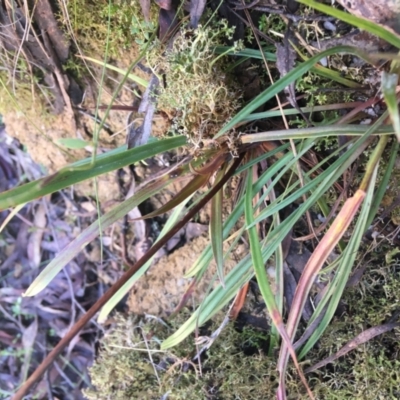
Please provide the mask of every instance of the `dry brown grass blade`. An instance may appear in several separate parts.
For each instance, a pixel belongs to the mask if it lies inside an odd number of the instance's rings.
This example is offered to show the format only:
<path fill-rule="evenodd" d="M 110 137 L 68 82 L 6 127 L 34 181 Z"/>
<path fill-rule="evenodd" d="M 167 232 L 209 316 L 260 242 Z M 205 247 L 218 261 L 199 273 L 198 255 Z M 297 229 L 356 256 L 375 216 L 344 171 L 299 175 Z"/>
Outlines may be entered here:
<path fill-rule="evenodd" d="M 375 337 L 382 334 L 387 332 L 399 326 L 400 326 L 400 323 L 388 323 L 384 324 L 370 328 L 362 332 L 343 346 L 339 351 L 332 355 L 319 362 L 306 370 L 305 369 L 305 373 L 309 373 L 314 371 L 330 363 L 343 356 L 349 352 L 357 348 L 358 346 L 371 340 Z"/>
<path fill-rule="evenodd" d="M 342 237 L 349 226 L 362 203 L 366 195 L 365 191 L 359 189 L 352 198 L 349 198 L 346 202 L 330 228 L 315 250 L 307 264 L 299 281 L 295 294 L 286 327 L 289 337 L 293 341 L 306 299 L 313 283 L 318 273 L 329 255 Z M 278 363 L 278 369 L 280 373 L 280 382 L 278 392 L 278 397 L 284 399 L 285 397 L 285 384 L 284 380 L 289 354 L 287 346 L 283 342 Z"/>
<path fill-rule="evenodd" d="M 166 213 L 174 208 L 182 202 L 191 195 L 201 189 L 209 181 L 210 175 L 196 175 L 178 194 L 165 204 L 158 209 L 139 218 L 131 219 L 131 221 L 143 220 L 152 218 Z"/>
<path fill-rule="evenodd" d="M 243 307 L 248 291 L 249 285 L 248 281 L 240 290 L 236 296 L 234 303 L 229 315 L 230 318 L 236 320 L 239 314 L 239 313 Z"/>

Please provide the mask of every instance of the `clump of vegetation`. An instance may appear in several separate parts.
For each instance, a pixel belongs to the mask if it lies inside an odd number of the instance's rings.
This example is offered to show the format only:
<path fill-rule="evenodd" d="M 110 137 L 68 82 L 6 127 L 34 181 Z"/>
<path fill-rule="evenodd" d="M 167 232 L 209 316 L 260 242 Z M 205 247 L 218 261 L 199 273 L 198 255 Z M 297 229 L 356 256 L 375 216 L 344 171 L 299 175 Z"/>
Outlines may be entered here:
<path fill-rule="evenodd" d="M 311 380 L 315 385 L 314 392 L 320 399 L 342 399 L 346 398 L 357 399 L 394 399 L 400 396 L 398 383 L 400 378 L 399 371 L 400 364 L 398 356 L 400 350 L 399 343 L 399 330 L 395 329 L 360 346 L 337 361 L 311 374 L 315 377 Z M 353 289 L 348 289 L 344 294 L 343 303 L 347 305 L 347 313 L 335 318 L 320 340 L 319 346 L 309 354 L 309 359 L 318 361 L 337 351 L 349 341 L 368 328 L 386 323 L 396 313 L 400 299 L 400 273 L 397 262 L 390 265 L 381 265 L 384 258 L 383 252 L 379 249 L 371 255 L 376 259 L 372 261 L 359 285 Z"/>
<path fill-rule="evenodd" d="M 186 340 L 179 346 L 169 351 L 160 351 L 160 343 L 183 322 L 188 313 L 183 313 L 168 326 L 163 321 L 150 318 L 146 319 L 135 316 L 124 317 L 120 315 L 116 316 L 116 325 L 103 340 L 99 358 L 91 370 L 92 382 L 95 389 L 85 391 L 89 399 L 158 399 L 167 393 L 169 399 L 187 399 L 202 400 L 206 398 L 232 399 L 236 398 L 254 400 L 267 397 L 272 399 L 276 384 L 277 375 L 274 361 L 266 356 L 258 347 L 267 335 L 253 332 L 249 327 L 243 332 L 237 331 L 231 323 L 198 363 L 193 358 L 197 350 L 192 340 Z M 207 340 L 206 336 L 219 326 L 221 315 L 206 329 L 202 329 L 202 339 Z M 252 336 L 251 349 L 247 344 Z M 244 350 L 252 353 L 245 355 Z"/>
<path fill-rule="evenodd" d="M 175 39 L 170 49 L 158 59 L 157 71 L 166 75 L 166 83 L 158 92 L 158 107 L 172 117 L 173 121 L 172 128 L 174 133 L 183 134 L 190 138 L 191 142 L 195 144 L 204 139 L 210 139 L 216 134 L 224 123 L 231 118 L 235 111 L 239 108 L 241 92 L 238 86 L 234 84 L 225 70 L 221 57 L 215 54 L 215 47 L 222 44 L 227 40 L 232 39 L 233 27 L 229 28 L 226 20 L 222 20 L 211 27 L 204 27 L 200 26 L 195 30 L 183 29 Z M 239 49 L 241 43 L 237 43 L 234 48 Z"/>
<path fill-rule="evenodd" d="M 360 49 L 344 46 L 331 48 L 291 67 L 275 82 L 270 82 L 239 111 L 239 92 L 228 80 L 226 70 L 213 49 L 233 33 L 222 21 L 214 31 L 208 27 L 191 30 L 183 26 L 168 47 L 157 40 L 151 50 L 162 49 L 162 54 L 151 67 L 166 83 L 157 92 L 158 108 L 170 116 L 176 135 L 128 149 L 121 148 L 103 155 L 70 166 L 57 174 L 0 196 L 0 208 L 16 206 L 65 187 L 164 153 L 186 149 L 187 141 L 203 149 L 200 160 L 188 157 L 162 171 L 86 229 L 43 270 L 26 292 L 25 296 L 33 296 L 42 291 L 63 267 L 103 230 L 109 228 L 133 209 L 182 178 L 189 180 L 184 189 L 156 212 L 160 214 L 174 209 L 163 231 L 149 251 L 137 260 L 116 283 L 111 291 L 94 305 L 81 321 L 88 322 L 108 299 L 114 305 L 149 267 L 156 252 L 210 203 L 210 242 L 187 274 L 198 282 L 214 257 L 219 281 L 184 324 L 180 318 L 170 331 L 158 322 L 145 322 L 133 316 L 131 322 L 119 322 L 103 348 L 110 349 L 111 358 L 104 354 L 92 372 L 99 390 L 114 398 L 157 398 L 168 393 L 170 398 L 273 398 L 277 389 L 279 398 L 286 398 L 286 388 L 292 398 L 305 397 L 307 385 L 302 386 L 297 379 L 302 373 L 291 345 L 305 327 L 301 319 L 306 299 L 315 295 L 311 289 L 315 279 L 326 266 L 328 255 L 336 248 L 341 252 L 325 288 L 320 292 L 322 300 L 313 312 L 312 321 L 320 321 L 300 352 L 301 358 L 314 349 L 325 331 L 335 337 L 328 329 L 348 280 L 365 232 L 376 212 L 375 204 L 380 203 L 386 185 L 380 183 L 377 190 L 377 169 L 384 150 L 391 143 L 387 135 L 400 134 L 400 124 L 396 130 L 384 125 L 390 112 L 383 114 L 372 126 L 358 125 L 322 126 L 283 130 L 281 125 L 261 124 L 271 110 L 265 110 L 283 90 L 309 72 L 343 83 L 340 73 L 316 68 L 318 62 L 340 52 L 369 59 Z M 255 276 L 274 328 L 268 334 L 270 358 L 276 345 L 282 343 L 277 362 L 258 352 L 249 358 L 244 357 L 240 333 L 229 327 L 202 359 L 199 368 L 194 361 L 195 345 L 183 341 L 213 318 L 240 293 L 243 299 L 247 296 L 242 290 Z M 317 205 L 327 219 L 326 231 L 306 263 L 289 309 L 285 309 L 284 272 L 283 253 L 294 227 Z M 344 149 L 334 148 L 327 157 L 306 157 L 318 142 L 343 134 L 358 136 L 352 145 Z M 354 186 L 346 193 L 348 186 L 342 179 L 372 142 L 374 149 L 370 154 L 358 186 Z M 392 119 L 399 122 L 396 89 L 398 75 L 386 77 L 388 83 L 383 86 L 386 104 L 392 104 Z M 325 379 L 323 388 L 311 379 L 308 385 L 323 398 L 334 398 L 335 393 L 326 395 L 325 387 L 336 387 L 335 380 L 354 376 L 352 368 L 343 368 L 344 374 Z M 234 174 L 240 176 L 232 210 L 224 220 L 224 189 Z M 249 252 L 239 259 L 233 269 L 226 273 L 223 261 L 240 241 L 248 245 Z M 275 62 L 277 55 L 265 52 L 261 44 L 258 49 L 250 48 L 236 53 L 242 62 L 249 57 Z M 334 216 L 324 198 L 329 190 L 339 203 L 345 195 L 343 207 Z M 267 275 L 265 265 L 273 258 L 275 262 L 274 277 L 279 289 L 274 292 L 272 279 Z M 201 334 L 205 340 L 218 325 L 209 325 Z M 240 140 L 231 147 L 232 133 L 240 131 Z M 309 238 L 319 235 L 309 221 Z M 400 48 L 397 38 L 387 31 L 386 36 Z M 398 152 L 398 141 L 392 141 L 391 155 Z M 297 207 L 282 219 L 288 206 L 295 203 Z M 235 240 L 226 254 L 223 245 L 231 239 Z M 287 366 L 291 356 L 296 364 L 296 372 Z M 154 52 L 150 51 L 147 58 L 154 63 Z M 199 193 L 204 186 L 209 189 L 204 196 Z M 96 367 L 109 366 L 103 373 Z M 211 146 L 218 140 L 218 152 Z M 338 18 L 336 9 L 327 9 Z M 318 84 L 311 77 L 310 86 Z M 322 97 L 318 101 L 325 103 L 328 98 Z M 315 360 L 314 353 L 310 353 L 310 361 Z M 326 6 L 315 2 L 315 8 Z M 279 365 L 279 377 L 274 369 Z M 370 27 L 372 33 L 381 31 Z"/>
<path fill-rule="evenodd" d="M 171 399 L 194 399 L 217 398 L 222 400 L 274 398 L 277 385 L 277 373 L 274 358 L 269 357 L 262 351 L 268 347 L 268 334 L 246 326 L 241 332 L 230 322 L 199 362 L 192 360 L 197 351 L 193 341 L 187 339 L 175 348 L 160 352 L 160 343 L 187 318 L 187 311 L 168 324 L 156 319 L 146 319 L 135 316 L 123 317 L 120 313 L 116 317 L 116 325 L 103 339 L 99 357 L 91 370 L 92 382 L 95 388 L 86 392 L 89 399 L 137 399 L 141 398 L 156 399 L 167 393 Z M 310 375 L 310 386 L 317 399 L 333 400 L 346 398 L 372 400 L 379 398 L 399 398 L 398 386 L 400 365 L 398 358 L 398 333 L 394 331 L 386 334 L 384 349 L 379 337 L 359 347 L 345 356 Z M 400 274 L 396 264 L 373 270 L 363 279 L 360 286 L 345 292 L 343 302 L 349 306 L 347 312 L 339 318 L 335 318 L 319 342 L 319 346 L 308 355 L 305 365 L 311 365 L 334 353 L 362 331 L 372 326 L 384 323 L 393 312 L 400 300 Z M 305 391 L 293 368 L 290 368 L 287 381 L 288 398 L 293 399 L 305 396 Z M 222 318 L 220 313 L 209 326 L 200 332 L 203 340 L 217 328 Z M 386 351 L 389 346 L 393 351 Z"/>
<path fill-rule="evenodd" d="M 67 3 L 67 9 L 69 17 L 69 21 L 65 21 L 61 15 L 60 20 L 64 27 L 71 27 L 67 32 L 76 43 L 87 55 L 98 54 L 104 54 L 106 50 L 111 57 L 121 57 L 121 51 L 130 49 L 135 44 L 141 45 L 148 39 L 150 34 L 154 31 L 157 21 L 157 6 L 153 3 L 150 10 L 150 20 L 145 22 L 139 1 L 120 1 L 113 4 L 97 2 L 90 3 L 80 0 Z"/>

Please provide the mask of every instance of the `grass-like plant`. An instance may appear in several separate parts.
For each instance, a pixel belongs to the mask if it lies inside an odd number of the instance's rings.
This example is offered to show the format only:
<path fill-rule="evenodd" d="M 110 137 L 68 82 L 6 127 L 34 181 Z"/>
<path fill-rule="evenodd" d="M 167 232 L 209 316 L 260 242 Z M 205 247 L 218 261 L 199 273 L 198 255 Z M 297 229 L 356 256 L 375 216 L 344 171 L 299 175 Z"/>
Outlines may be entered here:
<path fill-rule="evenodd" d="M 165 349 L 177 345 L 229 303 L 243 286 L 255 276 L 273 324 L 270 340 L 272 345 L 281 346 L 278 364 L 280 376 L 278 398 L 286 398 L 285 377 L 289 356 L 293 358 L 303 382 L 308 385 L 296 360 L 305 357 L 329 325 L 351 272 L 363 234 L 373 219 L 384 193 L 399 146 L 395 134 L 399 135 L 396 85 L 398 76 L 395 68 L 383 80 L 383 90 L 389 109 L 372 125 L 332 125 L 251 133 L 245 128 L 247 123 L 273 114 L 254 112 L 307 72 L 312 71 L 343 83 L 343 77 L 319 65 L 319 60 L 338 53 L 359 56 L 369 63 L 374 57 L 354 47 L 340 46 L 322 52 L 300 63 L 240 109 L 232 94 L 219 81 L 210 89 L 214 95 L 206 105 L 187 99 L 172 105 L 177 121 L 181 118 L 182 135 L 161 138 L 132 149 L 122 147 L 96 157 L 71 164 L 55 174 L 0 194 L 0 209 L 12 208 L 74 184 L 149 158 L 162 153 L 183 148 L 189 155 L 186 163 L 171 168 L 100 218 L 85 230 L 45 267 L 24 295 L 34 296 L 45 288 L 61 269 L 104 230 L 123 217 L 132 209 L 161 191 L 176 180 L 191 178 L 182 192 L 149 217 L 174 210 L 167 224 L 153 247 L 125 273 L 60 342 L 14 397 L 19 400 L 71 338 L 99 311 L 102 320 L 149 267 L 156 252 L 207 203 L 211 201 L 210 243 L 187 274 L 199 281 L 212 260 L 216 259 L 218 284 L 207 296 L 186 322 L 161 345 Z M 328 219 L 330 212 L 325 196 L 357 158 L 365 154 L 369 156 L 361 183 L 352 196 L 343 203 L 337 216 L 331 220 L 302 274 L 290 310 L 284 310 L 283 243 L 298 221 L 316 206 Z M 204 74 L 208 76 L 220 54 L 275 61 L 275 54 L 252 49 L 207 48 L 209 37 L 199 28 L 189 42 L 177 42 L 180 51 L 193 55 L 202 48 L 209 58 L 200 66 L 191 60 L 180 59 L 162 67 L 164 72 L 173 65 L 185 74 Z M 324 295 L 304 329 L 306 337 L 299 346 L 295 341 L 301 315 L 312 285 L 327 261 L 329 255 L 336 247 L 341 251 Z M 376 34 L 400 49 L 400 40 L 393 32 L 309 0 L 300 1 Z M 353 136 L 351 146 L 338 148 L 323 160 L 307 166 L 302 161 L 303 157 L 321 141 L 339 135 Z M 224 189 L 233 175 L 242 178 L 243 188 L 230 215 L 223 221 Z M 249 253 L 228 273 L 224 273 L 224 260 L 241 238 L 246 238 L 250 246 Z M 377 185 L 377 172 L 381 156 L 389 143 L 390 158 L 383 176 Z M 273 291 L 264 265 L 272 258 L 275 264 L 275 282 L 277 290 Z M 281 220 L 280 212 L 298 200 L 302 201 L 285 220 Z M 263 238 L 259 236 L 260 227 L 272 216 L 272 221 Z M 198 87 L 192 94 L 204 99 L 203 87 Z M 341 241 L 351 224 L 352 233 L 348 241 Z M 172 94 L 160 93 L 160 102 L 165 101 Z M 260 162 L 269 167 L 259 174 Z M 230 245 L 228 252 L 223 252 L 226 240 Z M 280 110 L 284 116 L 294 110 Z M 364 152 L 373 143 L 374 151 Z M 186 83 L 179 82 L 182 93 Z M 284 191 L 276 189 L 283 183 Z M 391 117 L 394 127 L 388 122 Z"/>

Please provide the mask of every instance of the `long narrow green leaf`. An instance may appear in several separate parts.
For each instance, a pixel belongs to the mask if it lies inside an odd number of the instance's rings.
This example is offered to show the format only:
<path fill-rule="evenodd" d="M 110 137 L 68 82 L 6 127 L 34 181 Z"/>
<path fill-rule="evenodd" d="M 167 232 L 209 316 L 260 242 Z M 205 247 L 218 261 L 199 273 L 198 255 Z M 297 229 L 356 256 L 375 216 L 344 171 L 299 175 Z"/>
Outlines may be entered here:
<path fill-rule="evenodd" d="M 272 343 L 278 343 L 278 337 L 277 333 L 281 331 L 281 312 L 276 303 L 274 294 L 272 290 L 271 285 L 267 276 L 264 259 L 262 254 L 260 241 L 256 226 L 252 226 L 248 231 L 250 246 L 250 252 L 257 281 L 262 295 L 270 315 L 274 323 L 274 329 L 272 332 Z M 253 209 L 253 174 L 249 173 L 247 180 L 247 189 L 245 195 L 245 220 L 247 226 L 251 225 L 254 220 Z M 276 251 L 278 251 L 279 245 Z"/>
<path fill-rule="evenodd" d="M 245 198 L 245 215 L 246 225 L 251 226 L 248 230 L 250 245 L 250 252 L 255 272 L 262 296 L 271 315 L 279 313 L 273 292 L 267 276 L 261 249 L 259 238 L 257 231 L 256 226 L 252 225 L 254 220 L 253 211 L 253 203 L 252 205 L 253 198 L 252 191 L 253 183 L 252 174 L 248 174 L 247 187 Z"/>
<path fill-rule="evenodd" d="M 371 33 L 383 39 L 389 43 L 400 49 L 400 36 L 390 29 L 361 17 L 359 17 L 315 1 L 313 0 L 296 0 L 300 3 L 304 4 L 308 6 L 316 9 L 324 13 L 332 16 L 356 27 L 359 29 L 362 29 Z"/>
<path fill-rule="evenodd" d="M 277 81 L 260 94 L 237 114 L 220 130 L 215 138 L 219 137 L 233 128 L 256 109 L 263 105 L 274 96 L 286 88 L 289 84 L 293 82 L 313 67 L 313 65 L 323 58 L 338 53 L 347 53 L 359 56 L 364 59 L 369 58 L 364 52 L 359 49 L 348 46 L 339 46 L 324 51 L 305 62 L 300 64 L 282 78 Z"/>
<path fill-rule="evenodd" d="M 283 241 L 277 247 L 275 251 L 275 283 L 276 289 L 275 298 L 278 310 L 281 315 L 283 314 L 284 294 L 284 277 L 283 279 L 284 266 Z M 271 336 L 268 354 L 272 355 L 274 351 L 277 347 L 279 342 L 279 336 L 277 328 L 275 326 L 271 326 Z M 281 224 L 281 219 L 279 213 L 275 213 L 273 216 L 273 222 L 274 228 L 279 229 L 279 225 Z M 271 193 L 269 197 L 272 201 L 276 199 L 274 190 L 270 190 Z M 273 189 L 273 184 L 271 181 L 270 185 Z"/>
<path fill-rule="evenodd" d="M 341 75 L 339 71 L 332 70 L 323 66 L 319 64 L 316 64 L 315 66 L 310 69 L 310 71 L 316 74 L 336 82 L 345 86 L 349 88 L 357 89 L 362 87 L 362 84 L 359 83 L 346 78 L 342 76 Z"/>
<path fill-rule="evenodd" d="M 75 167 L 89 167 L 91 163 L 90 159 L 77 163 L 75 163 L 48 177 L 37 180 L 0 194 L 0 210 L 2 210 L 22 204 L 33 200 L 37 198 L 57 191 L 77 183 L 123 167 L 151 157 L 162 152 L 167 151 L 183 146 L 186 142 L 186 138 L 182 136 L 178 136 L 172 138 L 161 140 L 132 149 L 119 152 L 114 152 L 97 157 L 92 168 L 76 170 Z"/>
<path fill-rule="evenodd" d="M 186 278 L 199 274 L 199 272 L 205 270 L 211 262 L 213 256 L 212 247 L 210 243 L 203 251 L 191 268 L 186 272 L 185 277 Z M 222 234 L 224 240 L 228 238 L 229 234 L 243 213 L 243 199 L 241 199 L 236 205 L 233 211 L 229 215 L 223 225 L 223 229 Z"/>
<path fill-rule="evenodd" d="M 331 70 L 322 66 L 323 65 L 316 64 L 315 66 L 311 67 L 310 71 L 314 73 L 339 83 L 350 88 L 359 88 L 363 86 L 357 82 L 352 81 L 341 76 L 340 72 Z M 259 59 L 262 60 L 264 59 L 262 54 L 260 50 L 256 49 L 246 49 L 248 48 L 238 51 L 232 50 L 231 55 L 235 56 Z M 264 51 L 264 55 L 266 60 L 276 62 L 276 54 Z M 217 50 L 219 52 L 226 51 L 227 47 L 218 47 Z"/>
<path fill-rule="evenodd" d="M 259 59 L 263 60 L 263 57 L 260 50 L 258 49 L 252 49 L 248 48 L 241 50 L 238 51 L 231 47 L 223 46 L 217 46 L 214 51 L 218 54 L 227 54 L 238 57 L 245 57 Z M 264 51 L 263 53 L 266 60 L 269 61 L 276 62 L 277 58 L 275 53 Z"/>
<path fill-rule="evenodd" d="M 358 139 L 356 143 L 350 148 L 324 171 L 316 177 L 311 180 L 307 178 L 305 185 L 292 194 L 283 198 L 282 194 L 271 206 L 265 209 L 255 218 L 254 223 L 258 223 L 262 220 L 267 218 L 287 206 L 294 203 L 299 198 L 309 191 L 313 191 L 316 185 L 322 182 L 335 182 L 339 177 L 364 150 L 368 139 L 384 121 L 387 117 L 387 112 L 385 112 L 367 131 L 364 136 Z M 294 188 L 299 185 L 298 181 L 289 188 L 289 193 Z M 309 178 L 312 170 L 304 176 Z M 325 186 L 328 191 L 330 185 Z"/>
<path fill-rule="evenodd" d="M 148 82 L 144 79 L 134 74 L 130 73 L 130 72 L 119 68 L 111 64 L 86 56 L 79 56 L 82 58 L 92 62 L 110 70 L 117 72 L 123 75 L 127 75 L 128 79 L 146 88 L 148 86 Z"/>
<path fill-rule="evenodd" d="M 223 187 L 214 197 L 211 202 L 210 229 L 210 238 L 212 246 L 213 254 L 216 262 L 217 272 L 220 281 L 223 287 L 225 286 L 224 281 L 224 264 L 223 241 L 223 220 L 222 216 L 223 206 Z M 217 175 L 216 182 L 218 182 L 222 177 L 224 173 L 224 170 L 221 170 Z"/>
<path fill-rule="evenodd" d="M 313 140 L 308 140 L 302 143 L 302 148 L 297 148 L 297 153 L 295 157 L 292 152 L 289 152 L 282 157 L 279 161 L 274 163 L 274 165 L 267 170 L 260 178 L 256 184 L 257 186 L 262 182 L 265 175 L 269 176 L 271 180 L 272 176 L 269 170 L 272 168 L 273 171 L 275 164 L 280 165 L 283 161 L 284 168 L 276 174 L 272 182 L 263 193 L 260 197 L 255 208 L 256 209 L 264 203 L 267 197 L 275 186 L 288 171 L 295 169 L 296 164 L 304 155 L 308 151 L 312 148 L 313 144 Z M 285 192 L 289 193 L 290 189 Z M 276 199 L 272 200 L 272 204 L 273 203 Z M 301 182 L 297 181 L 298 185 Z M 282 195 L 285 196 L 285 194 Z"/>
<path fill-rule="evenodd" d="M 400 142 L 400 118 L 396 90 L 399 78 L 398 73 L 390 73 L 383 71 L 381 85 L 382 83 L 382 90 L 384 97 L 390 116 L 397 138 L 398 142 Z"/>
<path fill-rule="evenodd" d="M 367 226 L 370 226 L 378 210 L 383 198 L 387 191 L 387 187 L 392 176 L 393 170 L 396 160 L 398 156 L 398 152 L 400 148 L 399 142 L 393 141 L 389 159 L 385 167 L 385 171 L 377 189 L 376 190 L 373 201 L 371 207 L 370 214 L 368 218 Z"/>
<path fill-rule="evenodd" d="M 50 262 L 47 266 L 32 283 L 23 296 L 33 296 L 42 291 L 61 270 L 64 266 L 74 258 L 77 254 L 100 234 L 99 230 L 99 226 L 104 230 L 119 219 L 126 215 L 131 209 L 137 206 L 145 200 L 157 193 L 165 187 L 170 184 L 173 178 L 165 176 L 143 188 L 134 195 L 115 207 L 109 212 L 93 223 L 87 228 L 75 239 L 65 247 L 55 259 Z"/>
<path fill-rule="evenodd" d="M 289 143 L 285 143 L 274 149 L 266 153 L 264 153 L 259 156 L 252 159 L 244 165 L 239 168 L 236 172 L 236 175 L 240 175 L 243 171 L 247 171 L 250 167 L 257 164 L 262 161 L 274 156 L 279 153 L 283 152 L 289 148 L 290 144 Z"/>
<path fill-rule="evenodd" d="M 289 109 L 277 110 L 273 110 L 256 113 L 251 114 L 247 117 L 242 120 L 247 121 L 245 122 L 256 121 L 262 119 L 270 118 L 275 117 L 279 117 L 283 114 L 287 116 L 292 115 L 300 114 L 300 111 L 293 108 L 287 108 Z M 309 106 L 300 108 L 303 113 L 310 113 L 326 111 L 334 111 L 338 110 L 338 104 L 327 104 L 329 105 L 317 106 Z M 339 105 L 340 107 L 345 108 L 349 108 L 354 107 L 361 102 L 355 102 L 353 103 L 347 103 Z"/>
<path fill-rule="evenodd" d="M 259 132 L 252 134 L 245 134 L 241 136 L 242 143 L 251 143 L 262 142 L 272 140 L 305 139 L 312 138 L 316 139 L 341 135 L 354 136 L 362 136 L 368 131 L 369 127 L 368 125 L 335 125 L 333 126 L 324 126 L 304 128 L 285 130 L 280 130 L 263 132 Z M 375 130 L 373 134 L 376 135 L 390 135 L 395 132 L 392 126 L 384 126 Z"/>

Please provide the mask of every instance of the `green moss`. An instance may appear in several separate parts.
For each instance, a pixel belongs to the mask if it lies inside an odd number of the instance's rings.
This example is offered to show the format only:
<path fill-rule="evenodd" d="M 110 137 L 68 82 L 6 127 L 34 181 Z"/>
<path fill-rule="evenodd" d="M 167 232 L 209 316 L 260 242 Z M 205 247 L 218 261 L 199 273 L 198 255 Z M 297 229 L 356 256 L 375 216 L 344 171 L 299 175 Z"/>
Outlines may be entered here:
<path fill-rule="evenodd" d="M 89 390 L 85 393 L 89 399 L 159 399 L 164 394 L 168 393 L 168 399 L 187 399 L 200 400 L 209 398 L 258 400 L 268 393 L 273 397 L 277 379 L 274 362 L 261 353 L 248 356 L 243 354 L 244 344 L 242 334 L 229 325 L 202 358 L 201 366 L 196 362 L 190 361 L 196 353 L 196 348 L 191 340 L 186 340 L 171 351 L 159 352 L 160 342 L 171 334 L 183 321 L 188 314 L 177 317 L 172 327 L 167 327 L 159 321 L 155 320 L 146 321 L 137 317 L 130 317 L 126 320 L 121 316 L 117 316 L 117 323 L 114 329 L 103 339 L 101 352 L 97 361 L 91 370 L 92 381 L 97 390 Z M 208 334 L 218 326 L 214 324 L 201 334 Z M 247 329 L 246 336 L 250 335 Z"/>
<path fill-rule="evenodd" d="M 277 386 L 276 359 L 267 357 L 263 350 L 268 344 L 268 333 L 245 327 L 240 333 L 231 323 L 227 326 L 202 358 L 201 365 L 191 361 L 197 352 L 192 339 L 188 339 L 170 351 L 160 352 L 160 343 L 172 333 L 189 315 L 185 312 L 167 326 L 159 320 L 146 320 L 132 316 L 126 319 L 119 315 L 114 329 L 104 338 L 99 358 L 91 370 L 92 380 L 97 389 L 87 391 L 88 399 L 159 399 L 168 392 L 168 399 L 180 400 L 186 399 L 203 400 L 215 398 L 220 400 L 243 399 L 249 400 L 274 399 Z M 400 360 L 399 331 L 393 330 L 375 338 L 330 364 L 307 376 L 309 384 L 317 399 L 325 400 L 346 399 L 370 400 L 399 398 Z M 334 319 L 315 348 L 311 351 L 303 362 L 305 366 L 312 365 L 336 352 L 349 341 L 370 327 L 385 323 L 394 313 L 400 301 L 400 269 L 396 266 L 377 265 L 365 271 L 365 277 L 357 288 L 346 291 L 343 299 L 347 313 Z M 298 377 L 296 370 L 291 366 L 286 374 L 288 399 L 306 398 L 306 392 Z M 200 334 L 204 339 L 219 326 L 221 315 L 209 327 L 200 329 Z"/>
<path fill-rule="evenodd" d="M 149 38 L 149 33 L 153 32 L 156 25 L 157 11 L 157 7 L 154 3 L 150 11 L 151 21 L 145 22 L 139 1 L 135 0 L 127 1 L 121 0 L 114 3 L 79 0 L 75 0 L 72 2 L 68 2 L 67 6 L 72 32 L 68 32 L 84 50 L 86 54 L 104 54 L 108 45 L 108 54 L 112 57 L 119 56 L 122 49 L 127 49 L 131 47 L 133 43 L 143 44 L 145 40 Z M 65 27 L 65 21 L 61 21 Z"/>
<path fill-rule="evenodd" d="M 152 20 L 147 23 L 144 20 L 139 1 L 118 1 L 111 4 L 105 2 L 78 0 L 66 2 L 66 14 L 59 11 L 56 17 L 66 38 L 71 44 L 70 56 L 63 66 L 64 71 L 68 71 L 77 79 L 87 77 L 91 75 L 82 59 L 75 57 L 82 50 L 86 56 L 93 56 L 97 58 L 107 53 L 110 58 L 121 58 L 122 52 L 143 45 L 155 29 L 158 10 L 156 4 L 152 5 L 151 14 Z M 0 110 L 4 114 L 19 108 L 30 117 L 30 109 L 32 109 L 32 116 L 46 117 L 47 110 L 53 102 L 53 97 L 47 85 L 43 83 L 43 73 L 34 63 L 29 67 L 29 60 L 25 58 L 25 53 L 21 52 L 17 59 L 14 52 L 6 50 L 5 46 L 0 46 L 3 70 L 0 74 Z"/>
<path fill-rule="evenodd" d="M 384 399 L 396 399 L 400 397 L 399 383 L 400 366 L 399 355 L 400 350 L 399 341 L 400 331 L 393 330 L 371 340 L 313 374 L 311 382 L 315 394 L 321 399 L 363 399 L 367 400 Z M 312 360 L 311 364 L 336 352 L 349 341 L 367 329 L 387 322 L 394 314 L 398 307 L 400 300 L 400 272 L 399 267 L 382 265 L 383 258 L 379 254 L 375 254 L 380 263 L 367 269 L 365 276 L 358 287 L 345 292 L 343 299 L 348 313 L 333 320 L 321 339 L 317 347 L 307 356 Z"/>

